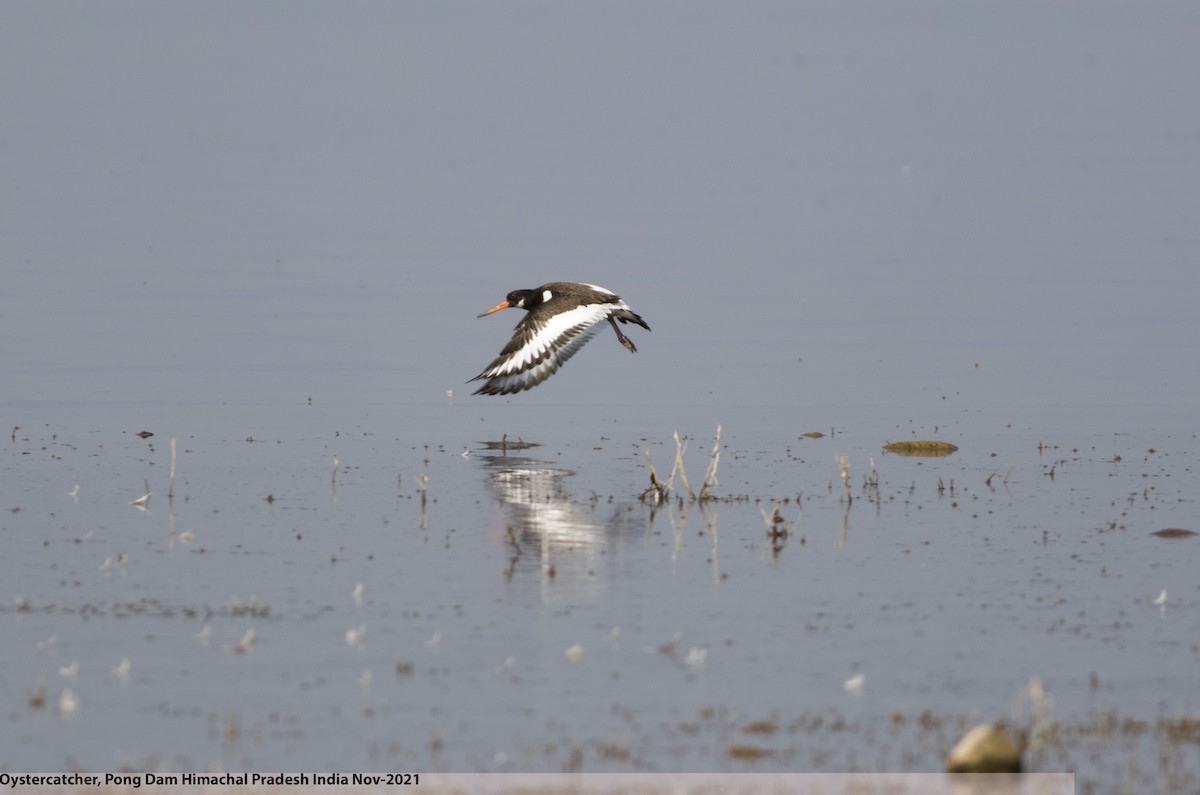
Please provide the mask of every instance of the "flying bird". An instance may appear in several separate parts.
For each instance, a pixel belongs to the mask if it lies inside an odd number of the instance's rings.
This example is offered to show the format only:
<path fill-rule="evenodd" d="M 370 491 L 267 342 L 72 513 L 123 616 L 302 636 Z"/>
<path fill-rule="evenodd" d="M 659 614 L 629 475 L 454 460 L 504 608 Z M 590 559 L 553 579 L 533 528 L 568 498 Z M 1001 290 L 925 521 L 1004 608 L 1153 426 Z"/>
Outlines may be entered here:
<path fill-rule="evenodd" d="M 538 385 L 551 376 L 590 339 L 596 334 L 605 320 L 611 325 L 621 343 L 632 353 L 637 348 L 616 324 L 632 322 L 650 331 L 650 326 L 617 295 L 601 287 L 585 283 L 552 282 L 533 289 L 514 290 L 499 304 L 477 316 L 482 317 L 507 308 L 521 308 L 528 313 L 516 326 L 512 337 L 494 361 L 473 380 L 486 380 L 474 394 L 500 395 L 520 392 Z"/>

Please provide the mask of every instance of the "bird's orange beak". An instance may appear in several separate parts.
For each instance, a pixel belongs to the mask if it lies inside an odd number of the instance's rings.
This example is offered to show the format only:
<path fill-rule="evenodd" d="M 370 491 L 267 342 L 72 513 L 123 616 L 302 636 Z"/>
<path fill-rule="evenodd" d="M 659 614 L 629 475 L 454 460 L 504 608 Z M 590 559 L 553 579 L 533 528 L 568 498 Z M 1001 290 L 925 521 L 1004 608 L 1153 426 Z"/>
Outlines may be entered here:
<path fill-rule="evenodd" d="M 478 315 L 477 318 L 481 318 L 488 315 L 510 307 L 511 305 L 507 299 L 494 307 Z"/>

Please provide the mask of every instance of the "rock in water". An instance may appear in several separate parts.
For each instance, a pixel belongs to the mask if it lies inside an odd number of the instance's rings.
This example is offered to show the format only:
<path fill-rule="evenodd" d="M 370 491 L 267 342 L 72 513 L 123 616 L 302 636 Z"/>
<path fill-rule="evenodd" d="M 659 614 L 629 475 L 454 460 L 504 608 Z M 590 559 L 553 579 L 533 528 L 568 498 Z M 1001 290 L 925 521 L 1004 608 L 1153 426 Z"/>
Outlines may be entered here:
<path fill-rule="evenodd" d="M 947 757 L 946 768 L 949 773 L 1014 773 L 1021 771 L 1021 753 L 1017 743 L 1004 728 L 991 724 L 974 727 L 956 744 Z"/>

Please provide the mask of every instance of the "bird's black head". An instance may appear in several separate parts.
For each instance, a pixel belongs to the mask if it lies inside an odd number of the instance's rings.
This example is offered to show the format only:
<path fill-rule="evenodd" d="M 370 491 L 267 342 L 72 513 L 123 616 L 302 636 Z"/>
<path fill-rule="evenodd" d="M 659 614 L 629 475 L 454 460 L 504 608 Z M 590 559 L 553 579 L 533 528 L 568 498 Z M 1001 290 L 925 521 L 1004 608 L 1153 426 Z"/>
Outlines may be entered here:
<path fill-rule="evenodd" d="M 540 302 L 540 297 L 534 290 L 526 289 L 511 291 L 507 296 L 507 301 L 510 307 L 529 309 L 536 304 Z"/>
<path fill-rule="evenodd" d="M 538 294 L 536 290 L 527 290 L 515 290 L 509 293 L 504 301 L 477 316 L 482 317 L 509 308 L 522 308 L 528 310 L 542 301 L 544 296 Z"/>

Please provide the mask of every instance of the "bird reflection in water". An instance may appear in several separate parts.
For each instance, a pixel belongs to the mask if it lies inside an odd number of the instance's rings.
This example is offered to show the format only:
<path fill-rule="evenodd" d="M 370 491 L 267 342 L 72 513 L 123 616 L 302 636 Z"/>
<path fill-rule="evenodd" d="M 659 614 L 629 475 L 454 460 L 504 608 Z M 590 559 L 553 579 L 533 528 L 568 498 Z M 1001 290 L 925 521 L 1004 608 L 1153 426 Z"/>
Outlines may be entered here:
<path fill-rule="evenodd" d="M 579 501 L 572 496 L 569 487 L 575 472 L 527 455 L 514 453 L 511 441 L 503 448 L 497 443 L 487 443 L 488 451 L 477 457 L 487 468 L 488 482 L 505 512 L 505 543 L 509 552 L 505 575 L 509 580 L 523 572 L 538 570 L 543 599 L 556 601 L 563 598 L 586 601 L 602 588 L 604 560 L 620 546 L 623 535 L 639 532 L 630 513 L 631 505 L 615 506 L 594 496 Z"/>

